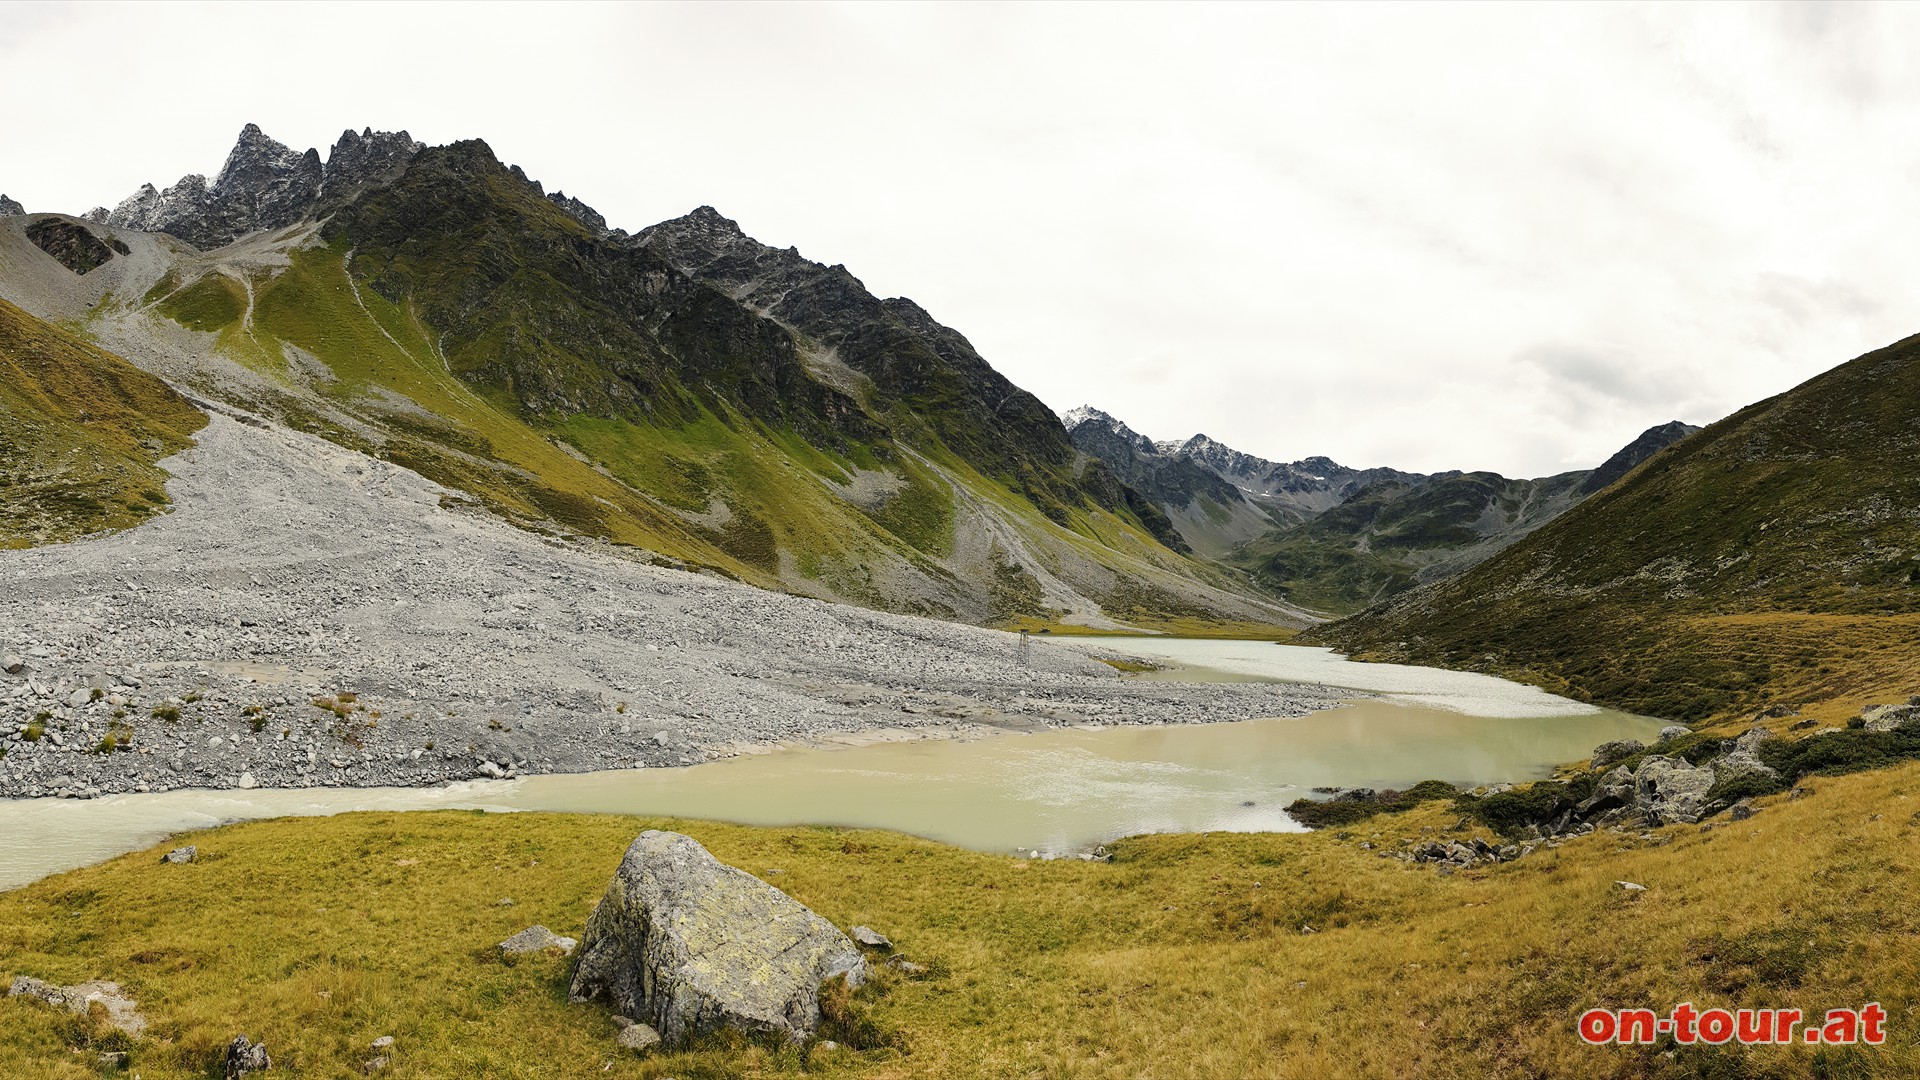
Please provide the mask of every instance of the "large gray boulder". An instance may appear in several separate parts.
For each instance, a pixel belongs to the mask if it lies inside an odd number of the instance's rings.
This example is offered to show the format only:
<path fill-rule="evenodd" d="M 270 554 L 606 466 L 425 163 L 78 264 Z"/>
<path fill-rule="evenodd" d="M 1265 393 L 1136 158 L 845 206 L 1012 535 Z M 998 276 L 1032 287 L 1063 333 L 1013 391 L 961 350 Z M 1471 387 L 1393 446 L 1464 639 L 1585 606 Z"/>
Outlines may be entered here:
<path fill-rule="evenodd" d="M 1590 768 L 1596 770 L 1604 769 L 1634 755 L 1645 749 L 1645 744 L 1639 740 L 1630 739 L 1608 742 L 1595 747 L 1591 755 Z"/>
<path fill-rule="evenodd" d="M 1634 774 L 1625 765 L 1615 767 L 1604 775 L 1596 786 L 1592 796 L 1577 806 L 1575 812 L 1577 816 L 1583 819 L 1593 814 L 1609 810 L 1628 807 L 1634 802 L 1636 787 Z"/>
<path fill-rule="evenodd" d="M 1696 767 L 1681 759 L 1657 754 L 1643 759 L 1633 778 L 1635 784 L 1634 807 L 1652 824 L 1695 823 L 1700 819 L 1716 776 L 1711 766 Z"/>
<path fill-rule="evenodd" d="M 694 1037 L 722 1029 L 778 1034 L 798 1043 L 813 1035 L 820 1021 L 819 992 L 824 981 L 843 976 L 856 987 L 868 974 L 859 948 L 828 921 L 766 883 L 716 860 L 701 844 L 682 834 L 649 830 L 631 843 L 612 882 L 587 924 L 569 996 L 575 1002 L 606 998 L 617 1013 L 652 1026 L 669 1049 L 685 1046 Z"/>
<path fill-rule="evenodd" d="M 1872 705 L 1861 713 L 1865 730 L 1872 732 L 1895 732 L 1913 730 L 1920 730 L 1920 707 L 1913 704 L 1897 705 Z"/>

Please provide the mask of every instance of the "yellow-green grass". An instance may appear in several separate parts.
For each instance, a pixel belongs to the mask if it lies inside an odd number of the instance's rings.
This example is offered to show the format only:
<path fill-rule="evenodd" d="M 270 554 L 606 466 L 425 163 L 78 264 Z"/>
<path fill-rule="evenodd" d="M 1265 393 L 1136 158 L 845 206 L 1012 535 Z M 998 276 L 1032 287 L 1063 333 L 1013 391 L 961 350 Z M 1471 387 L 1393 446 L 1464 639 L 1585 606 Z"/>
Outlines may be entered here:
<path fill-rule="evenodd" d="M 139 524 L 168 504 L 165 487 L 168 474 L 154 463 L 191 445 L 191 436 L 206 424 L 207 417 L 154 376 L 0 300 L 0 548 L 16 548 Z"/>
<path fill-rule="evenodd" d="M 1358 847 L 1449 834 L 1454 811 L 1439 803 L 1335 833 L 1145 837 L 1119 843 L 1114 863 L 1025 862 L 885 833 L 559 815 L 369 814 L 236 825 L 195 835 L 200 862 L 164 867 L 150 850 L 0 895 L 0 970 L 66 982 L 112 977 L 131 989 L 155 1025 L 128 1068 L 151 1080 L 204 1075 L 233 1034 L 265 1039 L 289 1076 L 354 1076 L 377 1036 L 395 1035 L 392 1077 L 682 1076 L 1061 1077 L 1910 1076 L 1920 1070 L 1920 812 L 1920 763 L 1873 773 L 1813 781 L 1811 797 L 1762 799 L 1759 817 L 1711 829 L 1671 826 L 1648 839 L 1605 831 L 1503 866 L 1444 876 Z M 723 860 L 765 877 L 842 926 L 875 925 L 931 972 L 861 991 L 852 1008 L 868 1048 L 814 1054 L 747 1045 L 641 1059 L 616 1050 L 606 1009 L 565 1003 L 566 962 L 555 956 L 505 963 L 491 946 L 533 922 L 576 935 L 629 840 L 645 826 L 694 834 Z M 1857 1049 L 1591 1048 L 1579 1042 L 1574 1021 L 1585 1007 L 1778 1006 L 1816 1012 L 1874 1000 L 1889 1010 L 1889 1045 Z M 0 1002 L 0 1075 L 25 1078 L 94 1076 L 88 1032 L 29 1002 Z"/>

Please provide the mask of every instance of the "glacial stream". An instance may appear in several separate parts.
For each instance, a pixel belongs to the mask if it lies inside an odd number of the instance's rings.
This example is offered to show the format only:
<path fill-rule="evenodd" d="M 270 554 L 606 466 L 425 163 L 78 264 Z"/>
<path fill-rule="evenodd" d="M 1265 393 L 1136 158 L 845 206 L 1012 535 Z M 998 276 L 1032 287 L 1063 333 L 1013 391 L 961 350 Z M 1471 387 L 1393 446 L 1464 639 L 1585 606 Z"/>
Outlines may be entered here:
<path fill-rule="evenodd" d="M 1154 657 L 1169 666 L 1139 679 L 1314 681 L 1382 695 L 1300 718 L 1186 726 L 1075 728 L 965 739 L 877 740 L 839 748 L 781 749 L 683 768 L 538 776 L 428 788 L 181 791 L 75 800 L 0 800 L 0 890 L 157 843 L 172 834 L 237 820 L 369 810 L 459 809 L 614 813 L 720 819 L 757 824 L 814 823 L 889 828 L 982 850 L 1067 852 L 1142 831 L 1297 831 L 1281 807 L 1318 786 L 1404 787 L 1429 778 L 1472 784 L 1533 779 L 1611 739 L 1653 737 L 1661 722 L 1594 708 L 1492 677 L 1409 666 L 1353 664 L 1323 650 L 1255 642 L 1152 638 L 1103 638 L 1085 643 Z"/>

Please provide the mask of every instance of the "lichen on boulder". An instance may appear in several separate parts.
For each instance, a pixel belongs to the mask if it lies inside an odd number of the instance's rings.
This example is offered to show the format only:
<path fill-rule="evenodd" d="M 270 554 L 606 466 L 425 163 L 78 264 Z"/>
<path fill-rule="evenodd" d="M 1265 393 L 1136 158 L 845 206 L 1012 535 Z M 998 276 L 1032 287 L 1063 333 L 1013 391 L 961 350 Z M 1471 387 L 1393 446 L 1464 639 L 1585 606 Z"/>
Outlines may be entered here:
<path fill-rule="evenodd" d="M 607 999 L 617 1013 L 654 1027 L 668 1048 L 680 1048 L 696 1037 L 728 1028 L 750 1034 L 775 1034 L 797 1043 L 813 1035 L 820 1023 L 820 986 L 838 977 L 857 987 L 869 972 L 857 946 L 831 923 L 772 886 L 718 861 L 698 842 L 681 834 L 648 830 L 630 845 L 612 882 L 588 922 L 570 992 L 573 1002 Z"/>

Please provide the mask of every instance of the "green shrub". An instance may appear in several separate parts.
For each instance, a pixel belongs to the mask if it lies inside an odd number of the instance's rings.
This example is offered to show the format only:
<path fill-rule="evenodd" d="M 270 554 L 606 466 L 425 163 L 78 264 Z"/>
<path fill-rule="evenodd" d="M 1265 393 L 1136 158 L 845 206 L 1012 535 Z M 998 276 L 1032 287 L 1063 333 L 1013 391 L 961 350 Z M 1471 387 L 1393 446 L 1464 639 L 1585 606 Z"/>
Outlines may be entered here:
<path fill-rule="evenodd" d="M 1504 835 L 1513 836 L 1525 827 L 1551 821 L 1589 794 L 1594 782 L 1590 776 L 1580 778 L 1585 784 L 1571 784 L 1554 781 L 1541 781 L 1528 786 L 1481 797 L 1461 796 L 1456 803 L 1462 811 Z"/>
<path fill-rule="evenodd" d="M 1427 780 L 1403 792 L 1390 789 L 1382 790 L 1364 798 L 1338 797 L 1326 800 L 1299 799 L 1288 805 L 1285 810 L 1291 817 L 1310 828 L 1319 829 L 1356 823 L 1382 813 L 1397 813 L 1409 810 L 1425 802 L 1456 797 L 1457 791 L 1453 785 L 1441 780 Z"/>

